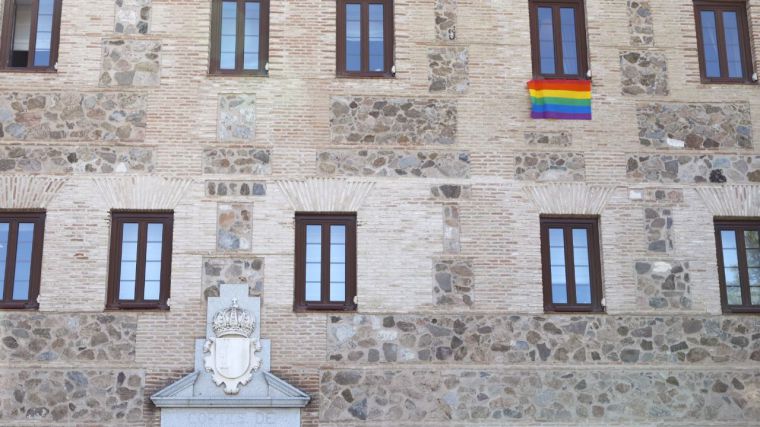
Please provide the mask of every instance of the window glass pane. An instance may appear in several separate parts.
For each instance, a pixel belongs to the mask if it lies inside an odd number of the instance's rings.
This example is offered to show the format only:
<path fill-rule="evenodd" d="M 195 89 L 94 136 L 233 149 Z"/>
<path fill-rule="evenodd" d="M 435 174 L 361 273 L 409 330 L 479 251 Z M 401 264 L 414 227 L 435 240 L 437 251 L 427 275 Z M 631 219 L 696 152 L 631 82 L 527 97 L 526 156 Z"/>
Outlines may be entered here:
<path fill-rule="evenodd" d="M 12 49 L 10 61 L 12 67 L 26 67 L 28 64 L 28 58 L 30 47 L 30 42 L 32 18 L 32 4 L 31 0 L 17 0 L 16 3 Z"/>
<path fill-rule="evenodd" d="M 558 303 L 562 304 L 567 303 L 566 272 L 565 263 L 564 230 L 560 228 L 549 228 L 549 235 L 550 257 L 550 263 L 552 291 L 552 299 L 553 303 Z"/>
<path fill-rule="evenodd" d="M 260 17 L 260 4 L 257 2 L 245 2 L 245 28 L 244 51 L 244 69 L 249 70 L 254 70 L 259 68 L 259 39 Z"/>
<path fill-rule="evenodd" d="M 7 257 L 8 244 L 9 230 L 9 223 L 0 223 L 0 301 L 4 298 L 5 277 Z"/>
<path fill-rule="evenodd" d="M 306 301 L 321 301 L 321 239 L 322 227 L 319 225 L 306 225 L 306 249 L 307 249 L 305 273 L 306 274 L 305 281 L 306 282 L 305 297 Z"/>
<path fill-rule="evenodd" d="M 726 267 L 728 268 L 724 268 L 724 274 L 726 282 L 726 286 L 733 286 L 738 287 L 740 286 L 739 271 L 738 267 L 730 267 L 732 268 Z"/>
<path fill-rule="evenodd" d="M 727 293 L 727 299 L 729 305 L 741 305 L 742 303 L 741 291 L 740 287 L 732 287 L 726 287 Z"/>
<path fill-rule="evenodd" d="M 369 65 L 370 71 L 384 71 L 384 43 L 383 20 L 383 4 L 369 4 Z"/>
<path fill-rule="evenodd" d="M 729 77 L 734 78 L 739 78 L 743 77 L 743 73 L 741 49 L 739 38 L 738 18 L 736 12 L 730 11 L 726 11 L 722 13 L 726 45 L 727 61 Z"/>
<path fill-rule="evenodd" d="M 330 301 L 345 301 L 346 275 L 345 252 L 345 242 L 346 226 L 342 225 L 332 225 L 330 228 L 330 243 L 331 247 L 330 260 Z"/>
<path fill-rule="evenodd" d="M 160 281 L 151 281 L 145 280 L 145 286 L 144 290 L 143 299 L 147 301 L 152 300 L 159 300 L 160 292 Z"/>
<path fill-rule="evenodd" d="M 560 11 L 562 44 L 563 66 L 563 70 L 564 74 L 578 74 L 578 64 L 575 19 L 575 9 L 571 8 L 561 8 Z"/>
<path fill-rule="evenodd" d="M 749 285 L 752 287 L 756 286 L 760 286 L 760 268 L 748 268 Z"/>
<path fill-rule="evenodd" d="M 137 263 L 137 248 L 139 224 L 135 223 L 125 223 L 122 227 L 122 247 L 120 275 L 119 296 L 119 300 L 135 300 L 135 282 Z"/>
<path fill-rule="evenodd" d="M 54 8 L 54 0 L 39 0 L 39 9 L 37 21 L 37 30 L 35 46 L 34 66 L 50 66 L 50 54 L 52 39 L 52 27 Z"/>
<path fill-rule="evenodd" d="M 588 262 L 588 231 L 585 229 L 572 229 L 573 241 L 573 249 L 575 273 L 576 303 L 581 304 L 591 304 L 591 293 L 590 270 Z"/>
<path fill-rule="evenodd" d="M 346 4 L 346 71 L 361 71 L 361 17 L 360 15 L 361 5 L 357 4 Z"/>
<path fill-rule="evenodd" d="M 538 22 L 539 44 L 540 68 L 540 72 L 546 74 L 555 74 L 554 38 L 552 15 L 552 9 L 547 7 L 538 7 Z"/>
<path fill-rule="evenodd" d="M 760 305 L 760 286 L 752 286 L 754 287 L 750 287 L 750 304 L 753 305 Z"/>
<path fill-rule="evenodd" d="M 237 5 L 235 1 L 225 1 L 222 3 L 221 24 L 220 69 L 226 70 L 235 69 L 236 59 L 237 15 Z"/>
<path fill-rule="evenodd" d="M 736 243 L 736 234 L 734 230 L 722 230 L 721 233 L 721 237 L 722 245 L 724 249 L 737 248 Z"/>
<path fill-rule="evenodd" d="M 702 33 L 702 37 L 704 56 L 706 75 L 708 77 L 720 77 L 720 69 L 718 53 L 716 22 L 715 12 L 711 11 L 700 11 Z"/>
<path fill-rule="evenodd" d="M 34 232 L 35 224 L 31 223 L 19 223 L 18 230 L 16 257 L 12 298 L 14 300 L 27 300 L 29 296 L 29 290 Z"/>

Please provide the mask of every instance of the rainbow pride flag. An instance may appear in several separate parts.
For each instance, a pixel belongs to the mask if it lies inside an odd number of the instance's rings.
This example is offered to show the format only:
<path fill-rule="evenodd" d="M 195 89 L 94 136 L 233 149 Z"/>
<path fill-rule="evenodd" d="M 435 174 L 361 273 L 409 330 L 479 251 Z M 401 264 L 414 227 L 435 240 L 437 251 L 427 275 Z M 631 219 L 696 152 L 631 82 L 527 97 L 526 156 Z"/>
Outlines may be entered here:
<path fill-rule="evenodd" d="M 532 108 L 530 116 L 534 119 L 587 120 L 591 120 L 591 82 L 587 80 L 533 80 L 528 82 L 528 88 L 530 93 Z"/>

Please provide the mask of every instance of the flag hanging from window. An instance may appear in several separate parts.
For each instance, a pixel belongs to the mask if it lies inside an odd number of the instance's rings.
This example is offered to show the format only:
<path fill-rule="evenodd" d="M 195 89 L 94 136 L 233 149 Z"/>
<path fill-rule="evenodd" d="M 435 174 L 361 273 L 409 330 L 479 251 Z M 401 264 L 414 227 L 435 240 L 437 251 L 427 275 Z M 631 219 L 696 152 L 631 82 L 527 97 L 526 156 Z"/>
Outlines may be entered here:
<path fill-rule="evenodd" d="M 530 93 L 532 109 L 530 116 L 534 119 L 586 120 L 591 120 L 591 82 L 587 80 L 533 80 L 528 82 L 528 88 Z"/>

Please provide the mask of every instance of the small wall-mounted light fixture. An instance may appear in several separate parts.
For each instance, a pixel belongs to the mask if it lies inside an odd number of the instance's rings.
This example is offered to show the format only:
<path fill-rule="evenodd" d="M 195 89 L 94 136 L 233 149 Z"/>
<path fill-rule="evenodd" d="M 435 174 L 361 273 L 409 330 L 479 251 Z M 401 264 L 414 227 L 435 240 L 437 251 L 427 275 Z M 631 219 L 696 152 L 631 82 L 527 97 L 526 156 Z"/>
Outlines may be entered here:
<path fill-rule="evenodd" d="M 751 78 L 753 82 L 758 82 L 758 75 L 756 72 L 752 74 Z"/>
<path fill-rule="evenodd" d="M 453 27 L 448 30 L 448 36 L 450 40 L 454 40 L 456 37 L 456 29 L 457 28 Z"/>
<path fill-rule="evenodd" d="M 266 62 L 264 68 L 265 71 L 269 71 L 269 62 Z"/>
<path fill-rule="evenodd" d="M 589 69 L 586 74 L 586 75 L 588 79 L 592 79 L 592 71 Z"/>
<path fill-rule="evenodd" d="M 395 63 L 391 68 L 391 72 L 395 77 L 396 72 L 396 68 Z"/>

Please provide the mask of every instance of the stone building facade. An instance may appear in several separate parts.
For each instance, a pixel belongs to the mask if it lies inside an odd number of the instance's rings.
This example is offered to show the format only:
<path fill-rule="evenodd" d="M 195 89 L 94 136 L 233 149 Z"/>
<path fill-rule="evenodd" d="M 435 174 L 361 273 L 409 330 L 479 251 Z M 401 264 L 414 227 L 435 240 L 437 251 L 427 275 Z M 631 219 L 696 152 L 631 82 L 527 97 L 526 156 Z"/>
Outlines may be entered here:
<path fill-rule="evenodd" d="M 59 55 L 56 73 L 0 73 L 0 209 L 46 209 L 44 249 L 38 311 L 0 310 L 0 425 L 158 425 L 159 413 L 148 397 L 193 369 L 194 340 L 205 336 L 206 301 L 224 283 L 246 283 L 262 299 L 261 332 L 272 340 L 271 372 L 308 392 L 313 400 L 302 412 L 303 426 L 404 425 L 671 425 L 750 426 L 760 420 L 760 316 L 725 314 L 721 310 L 713 219 L 717 216 L 760 217 L 760 180 L 760 89 L 756 86 L 701 83 L 692 0 L 587 0 L 586 6 L 594 118 L 588 122 L 531 120 L 526 84 L 532 74 L 527 0 L 395 0 L 395 78 L 382 79 L 335 78 L 335 1 L 271 1 L 268 77 L 209 76 L 210 0 L 64 0 L 62 12 Z M 175 213 L 170 311 L 105 311 L 111 209 L 171 209 Z M 352 211 L 357 213 L 358 310 L 354 313 L 294 312 L 294 213 L 298 211 Z M 539 221 L 540 214 L 599 214 L 605 309 L 603 314 L 546 314 L 543 307 Z M 760 50 L 760 0 L 747 1 L 754 51 Z"/>

